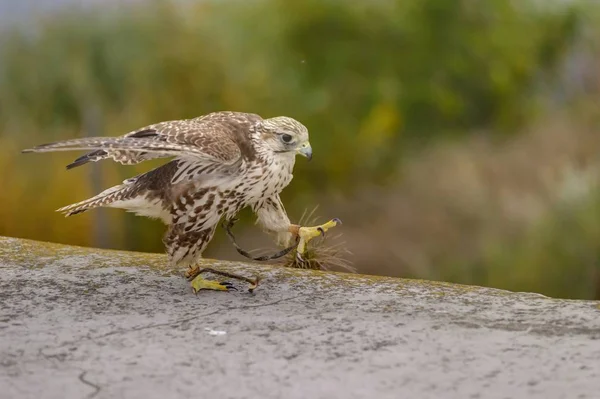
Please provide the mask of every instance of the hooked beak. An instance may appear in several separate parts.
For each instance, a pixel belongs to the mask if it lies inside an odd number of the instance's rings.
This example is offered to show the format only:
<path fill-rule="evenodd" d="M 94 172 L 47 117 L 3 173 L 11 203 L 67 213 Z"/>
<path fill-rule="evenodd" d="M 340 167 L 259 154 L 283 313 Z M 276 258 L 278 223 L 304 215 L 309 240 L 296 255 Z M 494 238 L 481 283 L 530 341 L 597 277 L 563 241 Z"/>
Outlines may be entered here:
<path fill-rule="evenodd" d="M 305 142 L 297 151 L 297 153 L 304 156 L 310 161 L 312 158 L 312 149 L 309 142 Z"/>

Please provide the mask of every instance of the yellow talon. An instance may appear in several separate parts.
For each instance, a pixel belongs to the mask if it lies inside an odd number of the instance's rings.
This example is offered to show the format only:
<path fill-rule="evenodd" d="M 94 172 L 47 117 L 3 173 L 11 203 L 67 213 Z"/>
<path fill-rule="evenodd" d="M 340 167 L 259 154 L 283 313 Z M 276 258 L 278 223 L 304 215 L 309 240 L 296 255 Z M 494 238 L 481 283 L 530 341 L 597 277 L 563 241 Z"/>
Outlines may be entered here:
<path fill-rule="evenodd" d="M 198 275 L 192 280 L 191 285 L 196 295 L 200 290 L 208 290 L 227 291 L 231 289 L 234 289 L 231 283 L 225 282 L 221 282 L 213 281 L 205 279 Z"/>
<path fill-rule="evenodd" d="M 306 244 L 312 239 L 321 235 L 325 236 L 323 235 L 331 228 L 341 224 L 341 219 L 335 218 L 323 224 L 318 226 L 308 227 L 300 227 L 298 230 L 298 234 L 300 238 L 297 248 L 297 254 L 303 254 L 306 250 Z"/>
<path fill-rule="evenodd" d="M 193 267 L 191 266 L 185 273 L 185 277 L 189 280 L 191 280 L 191 285 L 195 294 L 202 289 L 207 290 L 215 290 L 222 291 L 237 290 L 233 284 L 229 282 L 218 282 L 204 279 L 200 275 L 201 273 L 208 272 L 222 276 L 247 282 L 249 285 L 248 289 L 251 294 L 256 289 L 260 281 L 259 277 L 252 279 L 236 274 L 211 268 L 201 268 L 198 266 Z"/>

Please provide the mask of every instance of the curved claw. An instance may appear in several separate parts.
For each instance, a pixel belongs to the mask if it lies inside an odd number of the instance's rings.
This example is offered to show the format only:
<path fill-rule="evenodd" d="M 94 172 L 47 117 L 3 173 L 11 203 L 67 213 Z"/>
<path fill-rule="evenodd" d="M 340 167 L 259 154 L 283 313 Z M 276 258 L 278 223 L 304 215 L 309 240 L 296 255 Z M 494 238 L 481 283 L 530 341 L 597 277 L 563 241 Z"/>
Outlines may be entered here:
<path fill-rule="evenodd" d="M 340 225 L 344 224 L 342 223 L 341 219 L 337 218 L 333 218 L 332 221 Z"/>
<path fill-rule="evenodd" d="M 320 233 L 322 237 L 325 237 L 325 231 L 322 227 L 318 227 L 317 229 Z"/>
<path fill-rule="evenodd" d="M 249 285 L 248 290 L 251 294 L 258 286 L 260 281 L 260 278 L 258 277 L 256 277 L 255 281 Z"/>
<path fill-rule="evenodd" d="M 224 282 L 220 282 L 221 285 L 227 288 L 227 290 L 233 290 L 238 291 L 238 290 L 231 282 L 225 281 Z"/>

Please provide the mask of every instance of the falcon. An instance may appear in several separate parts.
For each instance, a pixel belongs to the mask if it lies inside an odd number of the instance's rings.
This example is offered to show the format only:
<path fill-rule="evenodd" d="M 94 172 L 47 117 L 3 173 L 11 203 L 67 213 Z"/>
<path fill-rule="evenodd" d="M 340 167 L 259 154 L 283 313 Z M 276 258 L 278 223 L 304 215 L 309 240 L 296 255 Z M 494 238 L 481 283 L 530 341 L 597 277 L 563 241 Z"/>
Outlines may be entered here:
<path fill-rule="evenodd" d="M 279 194 L 292 180 L 296 154 L 300 154 L 310 160 L 312 152 L 307 128 L 295 119 L 283 116 L 264 119 L 258 115 L 249 113 L 221 111 L 190 119 L 166 121 L 147 126 L 118 137 L 92 137 L 67 140 L 37 146 L 22 152 L 42 152 L 84 150 L 89 151 L 66 167 L 70 169 L 89 163 L 109 159 L 124 165 L 133 165 L 147 160 L 159 158 L 172 158 L 170 161 L 146 173 L 127 179 L 121 184 L 108 189 L 93 197 L 56 210 L 70 216 L 100 207 L 120 208 L 138 215 L 161 220 L 168 227 L 163 240 L 170 264 L 174 267 L 188 267 L 186 274 L 195 293 L 202 289 L 226 291 L 234 287 L 228 282 L 220 282 L 204 279 L 200 273 L 210 272 L 244 280 L 256 285 L 258 281 L 199 266 L 199 260 L 214 234 L 221 219 L 231 221 L 244 207 L 251 207 L 264 231 L 274 234 L 277 245 L 288 246 L 294 237 L 298 243 L 298 252 L 304 252 L 309 240 L 322 234 L 339 223 L 337 218 L 319 226 L 308 227 L 291 223 Z"/>

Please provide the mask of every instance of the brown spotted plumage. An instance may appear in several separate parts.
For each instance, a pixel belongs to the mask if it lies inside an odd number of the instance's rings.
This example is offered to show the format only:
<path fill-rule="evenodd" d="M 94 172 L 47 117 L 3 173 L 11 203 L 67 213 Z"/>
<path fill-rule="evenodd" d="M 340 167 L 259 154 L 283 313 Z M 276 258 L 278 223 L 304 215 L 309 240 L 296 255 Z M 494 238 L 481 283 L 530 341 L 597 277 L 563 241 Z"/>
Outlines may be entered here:
<path fill-rule="evenodd" d="M 243 208 L 249 206 L 257 213 L 259 223 L 267 230 L 278 234 L 278 242 L 285 246 L 290 238 L 290 222 L 278 194 L 291 182 L 296 153 L 312 156 L 306 128 L 294 119 L 286 117 L 264 119 L 254 114 L 234 112 L 215 112 L 198 118 L 163 122 L 144 127 L 120 137 L 100 137 L 69 140 L 38 146 L 23 152 L 42 152 L 76 150 L 90 150 L 66 167 L 70 169 L 87 163 L 108 159 L 129 166 L 152 158 L 174 158 L 165 164 L 146 173 L 126 180 L 120 185 L 110 188 L 90 199 L 58 209 L 68 216 L 80 213 L 96 207 L 108 207 L 121 208 L 144 216 L 161 219 L 169 227 L 163 240 L 170 260 L 174 265 L 193 265 L 209 243 L 221 218 L 231 219 Z"/>

